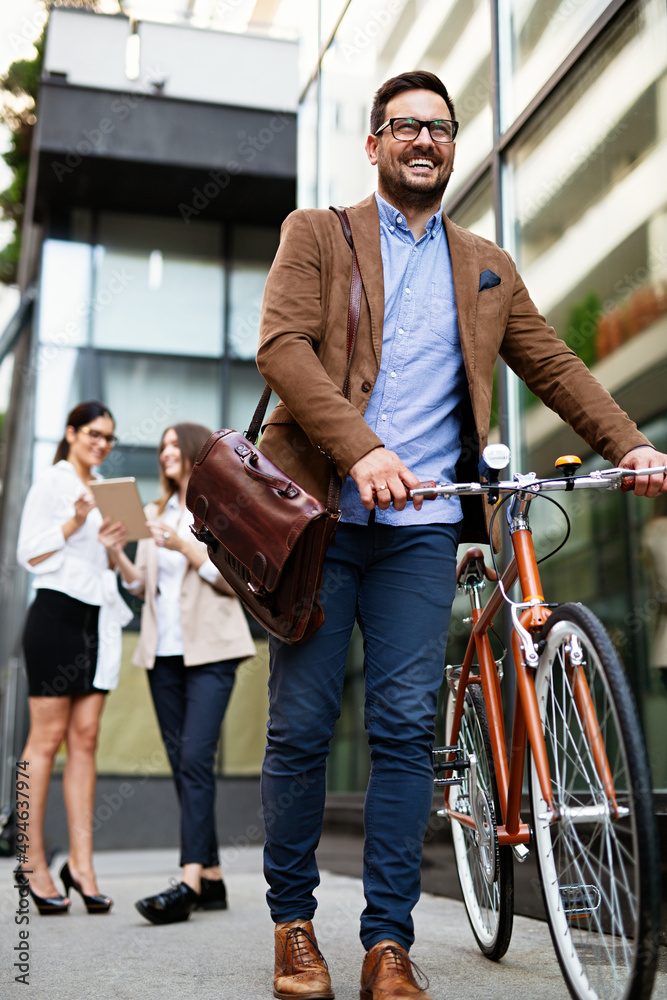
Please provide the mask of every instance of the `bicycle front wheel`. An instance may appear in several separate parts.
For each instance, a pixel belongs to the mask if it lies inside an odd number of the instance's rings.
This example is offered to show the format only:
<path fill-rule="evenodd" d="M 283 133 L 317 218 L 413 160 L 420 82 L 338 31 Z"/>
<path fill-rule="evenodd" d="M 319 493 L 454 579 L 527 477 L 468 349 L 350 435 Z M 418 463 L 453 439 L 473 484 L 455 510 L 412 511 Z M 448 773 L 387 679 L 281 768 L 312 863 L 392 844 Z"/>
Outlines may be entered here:
<path fill-rule="evenodd" d="M 513 859 L 510 847 L 499 847 L 495 835 L 495 818 L 501 815 L 484 700 L 478 686 L 470 686 L 466 692 L 458 742 L 459 753 L 466 760 L 473 753 L 477 760 L 477 798 L 486 818 L 481 843 L 476 831 L 452 819 L 452 836 L 458 875 L 471 928 L 481 950 L 488 959 L 497 961 L 505 954 L 510 942 L 513 923 Z M 462 786 L 451 786 L 449 801 L 451 808 L 466 815 L 472 816 L 470 770 L 462 771 Z M 451 691 L 448 697 L 446 721 L 447 744 L 452 745 L 451 734 L 455 697 Z"/>
<path fill-rule="evenodd" d="M 529 779 L 536 853 L 547 917 L 558 960 L 571 995 L 578 1000 L 648 1000 L 655 973 L 659 916 L 659 862 L 648 760 L 632 695 L 616 650 L 600 622 L 585 606 L 565 603 L 550 616 L 540 635 L 540 656 L 535 683 L 547 751 L 554 808 L 552 816 L 542 793 L 532 753 L 529 758 Z"/>

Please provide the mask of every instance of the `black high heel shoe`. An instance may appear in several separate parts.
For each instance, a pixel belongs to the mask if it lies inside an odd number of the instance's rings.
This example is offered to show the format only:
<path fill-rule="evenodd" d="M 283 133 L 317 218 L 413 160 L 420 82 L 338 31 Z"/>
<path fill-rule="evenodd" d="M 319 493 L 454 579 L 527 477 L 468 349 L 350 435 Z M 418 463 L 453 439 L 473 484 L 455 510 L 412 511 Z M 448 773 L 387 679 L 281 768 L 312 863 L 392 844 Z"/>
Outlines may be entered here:
<path fill-rule="evenodd" d="M 108 897 L 101 895 L 85 895 L 80 885 L 73 877 L 70 871 L 67 860 L 63 865 L 60 872 L 60 877 L 67 893 L 72 889 L 79 893 L 89 914 L 109 912 L 113 904 L 113 900 Z"/>
<path fill-rule="evenodd" d="M 30 881 L 20 868 L 16 868 L 13 874 L 16 885 L 21 889 L 27 889 L 41 916 L 42 915 L 50 915 L 65 914 L 69 912 L 70 905 L 70 901 L 61 895 L 50 897 L 41 897 L 35 894 L 30 885 Z"/>

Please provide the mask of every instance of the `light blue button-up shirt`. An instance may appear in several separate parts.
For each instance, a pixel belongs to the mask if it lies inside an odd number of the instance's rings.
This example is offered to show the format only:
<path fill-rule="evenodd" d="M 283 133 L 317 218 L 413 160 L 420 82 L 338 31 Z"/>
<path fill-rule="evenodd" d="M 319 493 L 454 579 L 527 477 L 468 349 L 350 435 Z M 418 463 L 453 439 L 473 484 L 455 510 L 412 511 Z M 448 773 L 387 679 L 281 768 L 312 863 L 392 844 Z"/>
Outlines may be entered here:
<path fill-rule="evenodd" d="M 381 366 L 364 418 L 389 450 L 393 450 L 420 480 L 455 481 L 455 467 L 460 454 L 461 407 L 466 391 L 466 379 L 461 350 L 449 248 L 440 212 L 428 221 L 425 234 L 416 242 L 402 214 L 376 193 L 379 211 L 385 304 Z M 374 509 L 376 522 L 392 525 L 411 525 L 458 522 L 462 516 L 459 499 L 427 501 L 418 513 L 409 502 L 403 511 Z M 370 513 L 363 507 L 356 483 L 348 475 L 341 492 L 342 521 L 367 525 Z"/>

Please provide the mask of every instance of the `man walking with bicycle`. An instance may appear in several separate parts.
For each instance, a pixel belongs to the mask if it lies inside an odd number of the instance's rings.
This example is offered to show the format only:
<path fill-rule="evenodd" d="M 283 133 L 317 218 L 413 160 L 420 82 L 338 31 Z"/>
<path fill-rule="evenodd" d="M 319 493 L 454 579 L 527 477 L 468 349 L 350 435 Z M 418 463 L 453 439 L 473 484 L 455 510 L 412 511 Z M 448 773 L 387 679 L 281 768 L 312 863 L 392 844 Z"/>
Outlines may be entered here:
<path fill-rule="evenodd" d="M 349 369 L 349 399 L 343 391 L 347 368 L 345 337 L 353 256 L 334 212 L 297 210 L 286 221 L 264 296 L 258 366 L 281 400 L 268 421 L 260 449 L 301 486 L 325 500 L 332 460 L 343 481 L 340 525 L 325 562 L 323 580 L 325 623 L 303 646 L 291 647 L 271 637 L 270 712 L 262 791 L 266 830 L 265 867 L 276 948 L 274 995 L 281 998 L 330 998 L 335 994 L 313 930 L 318 875 L 315 852 L 320 837 L 325 795 L 326 758 L 340 706 L 348 643 L 356 619 L 364 637 L 365 721 L 372 756 L 365 808 L 364 882 L 362 1000 L 430 999 L 408 952 L 415 938 L 411 913 L 420 895 L 420 850 L 433 799 L 433 727 L 455 582 L 455 560 L 458 541 L 487 541 L 484 504 L 473 499 L 463 513 L 457 498 L 422 509 L 421 499 L 407 506 L 407 492 L 422 480 L 459 481 L 476 478 L 477 462 L 488 437 L 494 363 L 499 356 L 597 451 L 617 466 L 642 469 L 667 463 L 537 312 L 507 252 L 453 224 L 441 211 L 441 201 L 453 168 L 457 127 L 454 105 L 442 82 L 431 73 L 412 71 L 387 81 L 375 95 L 366 150 L 370 163 L 378 168 L 378 192 L 347 211 L 364 287 L 358 329 Z M 667 490 L 663 474 L 638 479 L 634 492 L 652 496 Z"/>

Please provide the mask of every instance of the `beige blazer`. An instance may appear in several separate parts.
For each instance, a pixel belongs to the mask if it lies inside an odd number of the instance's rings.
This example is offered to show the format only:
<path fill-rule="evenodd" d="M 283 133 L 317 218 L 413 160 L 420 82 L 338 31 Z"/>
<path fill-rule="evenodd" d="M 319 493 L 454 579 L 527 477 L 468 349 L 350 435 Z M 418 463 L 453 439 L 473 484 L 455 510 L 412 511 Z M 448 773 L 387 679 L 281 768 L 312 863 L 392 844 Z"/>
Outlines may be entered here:
<path fill-rule="evenodd" d="M 329 455 L 343 478 L 358 459 L 383 443 L 362 418 L 379 371 L 383 337 L 384 295 L 379 218 L 374 195 L 347 209 L 364 286 L 357 339 L 351 366 L 351 403 L 342 393 L 346 367 L 346 332 L 352 256 L 337 216 L 330 210 L 297 210 L 283 223 L 280 246 L 265 285 L 257 366 L 281 400 L 268 419 L 260 447 L 263 453 L 307 490 L 324 500 L 330 475 Z M 463 416 L 461 457 L 457 470 L 458 481 L 478 480 L 477 462 L 488 439 L 494 365 L 499 356 L 596 451 L 615 465 L 630 449 L 649 442 L 584 365 L 547 324 L 531 300 L 508 252 L 460 227 L 443 215 L 450 253 L 462 351 L 468 382 L 469 400 Z M 463 541 L 488 541 L 486 522 L 490 509 L 479 497 L 464 501 Z M 501 281 L 480 291 L 480 276 L 487 269 Z"/>
<path fill-rule="evenodd" d="M 195 666 L 230 659 L 244 659 L 254 656 L 256 651 L 241 604 L 220 574 L 215 587 L 202 578 L 192 564 L 188 562 L 181 592 L 181 619 L 184 647 L 184 661 L 186 666 Z M 158 550 L 153 539 L 143 539 L 138 542 L 135 567 L 143 577 L 143 588 L 137 593 L 144 598 L 139 641 L 132 661 L 135 665 L 149 669 L 153 668 L 158 639 L 156 603 L 158 584 Z M 149 504 L 145 509 L 147 520 L 158 517 L 156 504 Z"/>

